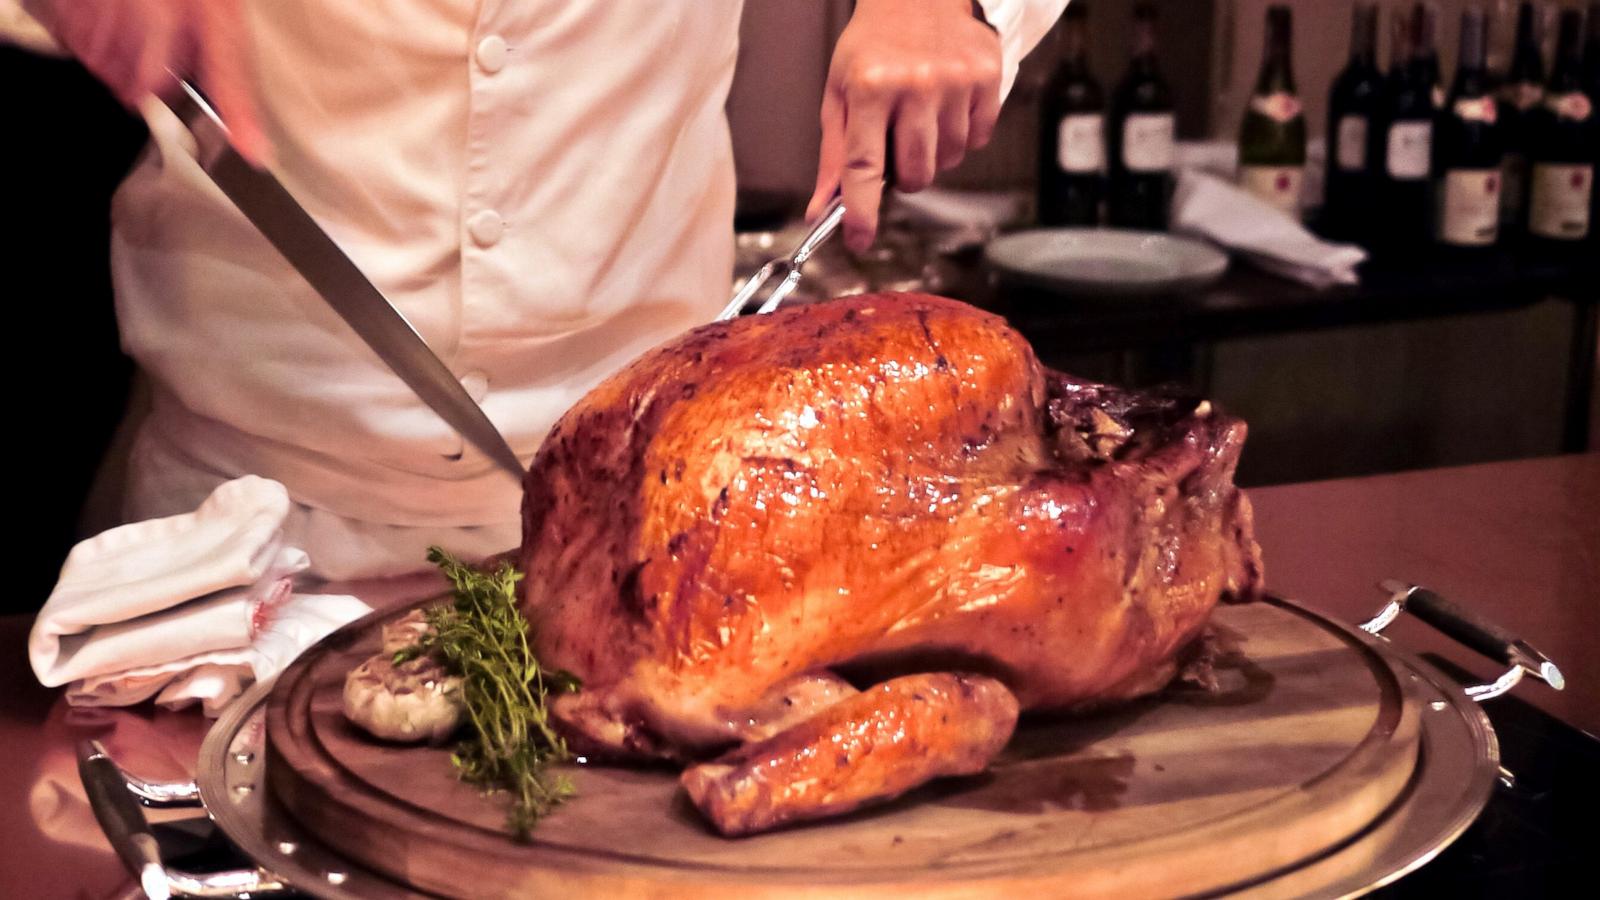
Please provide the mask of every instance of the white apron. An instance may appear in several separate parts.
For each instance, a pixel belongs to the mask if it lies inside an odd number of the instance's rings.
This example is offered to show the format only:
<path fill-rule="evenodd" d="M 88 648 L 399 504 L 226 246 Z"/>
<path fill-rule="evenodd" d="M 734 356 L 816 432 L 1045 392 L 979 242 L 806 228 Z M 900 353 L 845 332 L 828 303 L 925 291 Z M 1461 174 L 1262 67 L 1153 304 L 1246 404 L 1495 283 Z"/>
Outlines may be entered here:
<path fill-rule="evenodd" d="M 286 185 L 443 358 L 525 461 L 560 414 L 600 379 L 647 348 L 712 317 L 726 300 L 732 267 L 733 162 L 723 109 L 736 57 L 741 0 L 245 0 L 261 114 Z M 153 384 L 154 403 L 129 460 L 125 515 L 135 520 L 193 509 L 219 482 L 248 472 L 281 481 L 297 503 L 287 538 L 310 553 L 314 572 L 333 579 L 388 574 L 419 568 L 430 542 L 473 557 L 517 544 L 520 488 L 415 397 L 261 237 L 194 163 L 182 126 L 153 101 L 144 111 L 153 139 L 113 200 L 112 269 L 123 342 Z M 1065 0 L 987 0 L 985 13 L 1001 34 L 1008 86 L 1018 61 L 1052 22 Z"/>

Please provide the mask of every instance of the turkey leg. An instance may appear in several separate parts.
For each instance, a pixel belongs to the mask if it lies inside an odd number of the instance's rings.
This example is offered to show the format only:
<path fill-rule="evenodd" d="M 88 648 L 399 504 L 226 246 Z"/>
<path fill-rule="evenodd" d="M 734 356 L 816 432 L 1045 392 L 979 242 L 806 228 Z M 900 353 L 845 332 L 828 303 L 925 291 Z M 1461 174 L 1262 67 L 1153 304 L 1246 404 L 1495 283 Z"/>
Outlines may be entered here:
<path fill-rule="evenodd" d="M 997 680 L 973 674 L 925 673 L 894 678 L 824 708 L 816 714 L 764 740 L 742 746 L 714 760 L 686 769 L 680 780 L 693 802 L 724 836 L 737 836 L 765 830 L 784 823 L 837 815 L 868 804 L 887 801 L 938 776 L 974 774 L 983 770 L 1007 743 L 1015 727 L 1019 705 L 1014 695 Z"/>

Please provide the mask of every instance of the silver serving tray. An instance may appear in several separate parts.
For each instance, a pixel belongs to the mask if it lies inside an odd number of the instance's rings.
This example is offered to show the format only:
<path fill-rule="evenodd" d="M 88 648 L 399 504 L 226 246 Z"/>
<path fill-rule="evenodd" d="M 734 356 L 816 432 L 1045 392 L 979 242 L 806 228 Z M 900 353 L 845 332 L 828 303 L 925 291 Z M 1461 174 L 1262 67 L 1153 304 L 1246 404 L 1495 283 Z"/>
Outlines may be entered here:
<path fill-rule="evenodd" d="M 266 779 L 265 706 L 275 681 L 256 684 L 219 718 L 202 744 L 194 786 L 152 785 L 120 772 L 93 743 L 85 743 L 81 757 L 100 753 L 99 763 L 122 780 L 115 792 L 89 790 L 96 812 L 118 852 L 149 888 L 164 875 L 166 886 L 174 896 L 257 897 L 296 892 L 326 898 L 408 898 L 429 896 L 351 863 L 314 840 L 271 798 Z M 1317 616 L 1325 622 L 1368 643 L 1423 705 L 1419 761 L 1410 782 L 1388 809 L 1356 837 L 1311 862 L 1229 890 L 1228 897 L 1356 897 L 1390 883 L 1428 862 L 1464 832 L 1481 812 L 1504 771 L 1500 766 L 1497 740 L 1489 720 L 1476 701 L 1505 692 L 1516 679 L 1505 676 L 1495 685 L 1466 689 L 1421 659 L 1397 649 L 1377 632 L 1395 618 L 1391 609 L 1360 630 Z M 129 810 L 103 810 L 105 803 L 128 804 L 143 822 L 134 797 L 152 805 L 174 805 L 170 796 L 195 793 L 218 828 L 259 868 L 203 875 L 172 870 L 137 854 L 138 836 L 125 835 Z M 84 767 L 85 783 L 97 776 Z"/>

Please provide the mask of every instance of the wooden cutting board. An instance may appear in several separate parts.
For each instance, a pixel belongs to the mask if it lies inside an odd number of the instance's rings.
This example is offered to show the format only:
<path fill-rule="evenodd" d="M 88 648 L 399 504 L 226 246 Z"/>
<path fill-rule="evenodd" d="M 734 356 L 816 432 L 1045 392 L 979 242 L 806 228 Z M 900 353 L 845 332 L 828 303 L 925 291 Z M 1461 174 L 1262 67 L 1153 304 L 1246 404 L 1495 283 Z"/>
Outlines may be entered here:
<path fill-rule="evenodd" d="M 886 806 L 825 822 L 742 839 L 723 839 L 708 829 L 682 795 L 673 770 L 571 766 L 578 796 L 540 824 L 530 845 L 503 836 L 503 807 L 454 779 L 447 750 L 380 744 L 349 725 L 341 714 L 342 682 L 349 669 L 378 649 L 380 624 L 407 610 L 361 620 L 321 643 L 284 673 L 267 704 L 267 778 L 272 794 L 312 835 L 356 863 L 417 889 L 448 895 L 601 897 L 938 896 L 1162 897 L 1239 888 L 1307 863 L 1348 841 L 1395 803 L 1418 765 L 1420 703 L 1404 679 L 1352 632 L 1289 604 L 1266 602 L 1219 608 L 1213 622 L 1232 649 L 1218 668 L 1223 690 L 1215 695 L 1184 688 L 1106 714 L 1024 722 L 1005 753 L 986 775 L 931 784 Z"/>

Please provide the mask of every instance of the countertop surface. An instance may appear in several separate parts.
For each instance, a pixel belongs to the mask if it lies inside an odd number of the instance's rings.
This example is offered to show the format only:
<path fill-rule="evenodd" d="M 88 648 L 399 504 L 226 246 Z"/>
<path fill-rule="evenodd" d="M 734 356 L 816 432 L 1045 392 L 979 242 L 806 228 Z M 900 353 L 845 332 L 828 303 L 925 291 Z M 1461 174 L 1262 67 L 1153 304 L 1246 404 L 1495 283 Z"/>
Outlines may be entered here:
<path fill-rule="evenodd" d="M 1591 734 L 1600 734 L 1600 654 L 1592 652 L 1600 627 L 1600 453 L 1265 488 L 1251 492 L 1271 590 L 1348 622 L 1364 621 L 1384 603 L 1374 582 L 1391 576 L 1423 584 L 1515 631 L 1559 663 L 1567 676 L 1566 692 L 1527 682 L 1517 692 L 1524 700 Z M 72 745 L 82 737 L 97 737 L 126 768 L 148 778 L 188 778 L 207 722 L 195 711 L 69 709 L 33 679 L 24 655 L 29 616 L 0 617 L 0 748 L 0 794 L 8 811 L 0 820 L 0 894 L 11 897 L 137 897 L 137 889 L 113 855 L 93 820 L 77 778 Z M 1486 678 L 1499 674 L 1496 666 L 1404 617 L 1388 633 L 1407 650 L 1439 654 Z"/>

